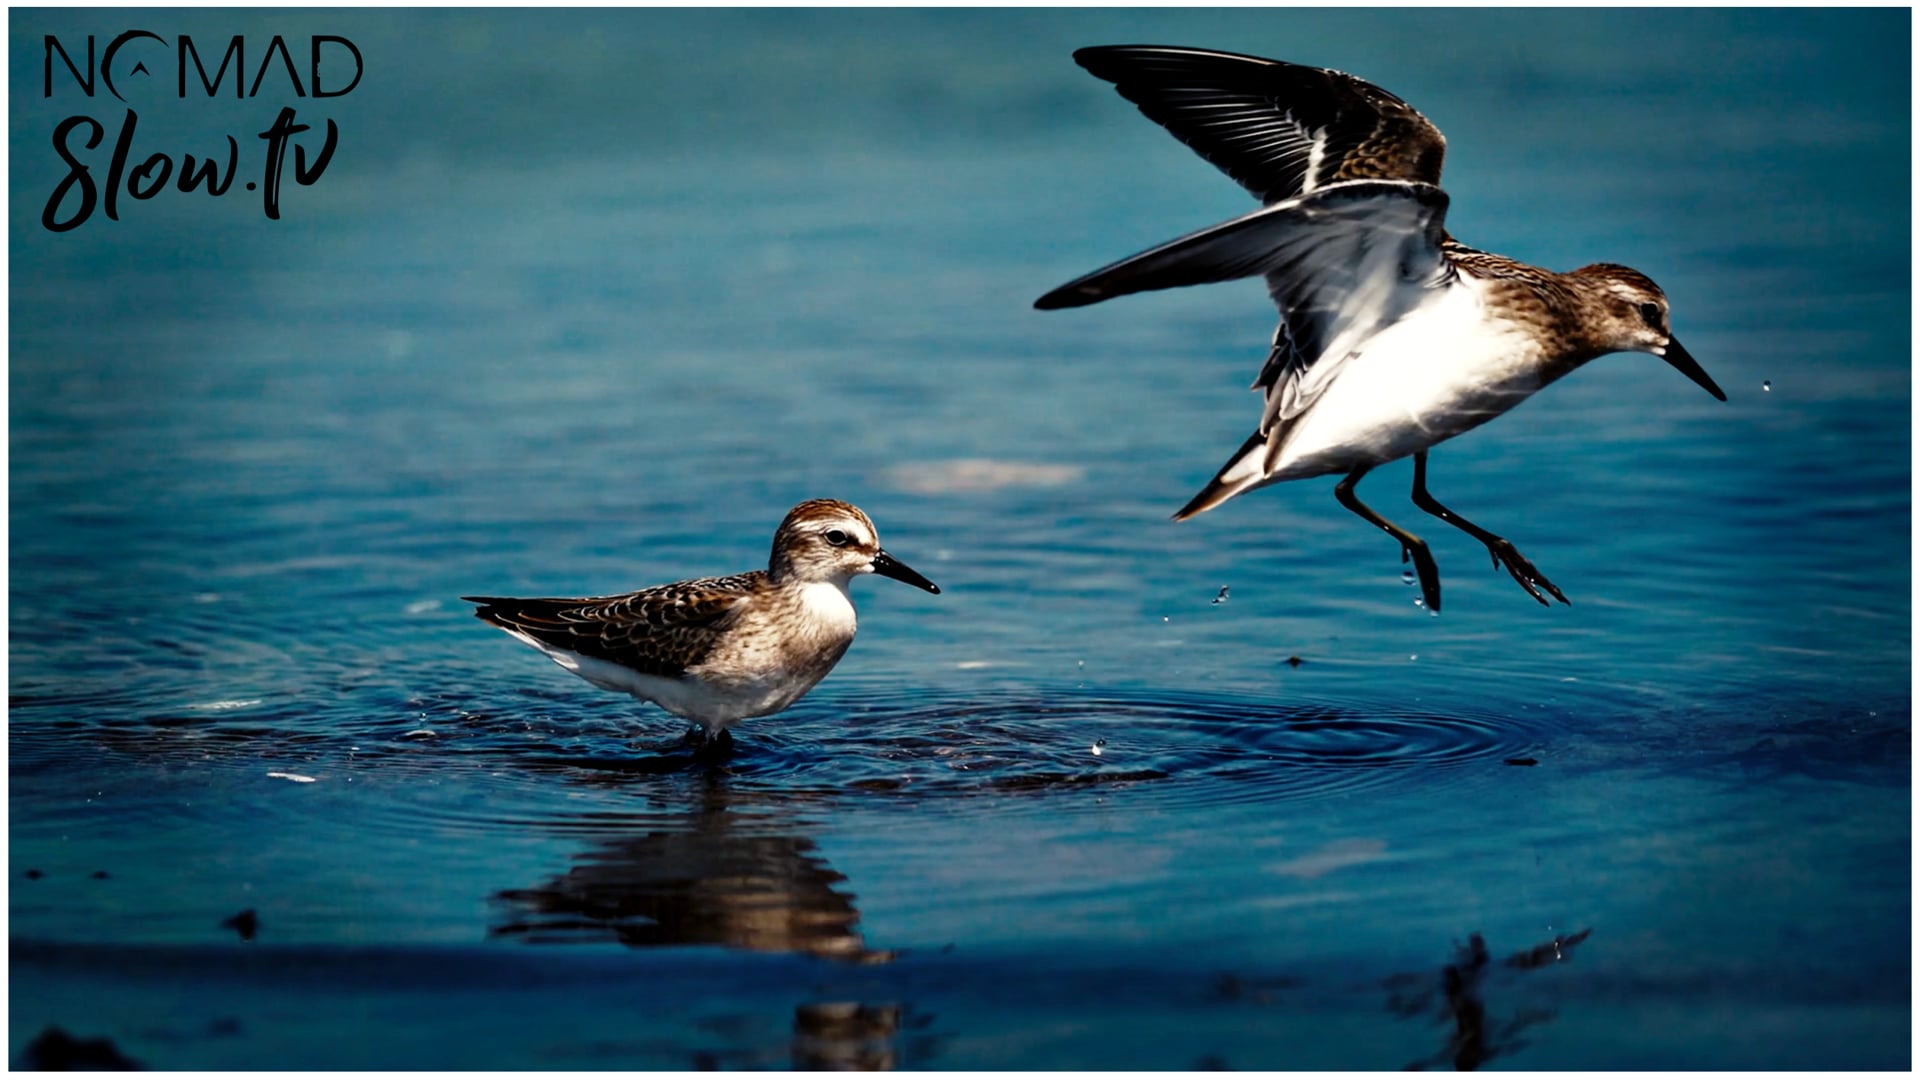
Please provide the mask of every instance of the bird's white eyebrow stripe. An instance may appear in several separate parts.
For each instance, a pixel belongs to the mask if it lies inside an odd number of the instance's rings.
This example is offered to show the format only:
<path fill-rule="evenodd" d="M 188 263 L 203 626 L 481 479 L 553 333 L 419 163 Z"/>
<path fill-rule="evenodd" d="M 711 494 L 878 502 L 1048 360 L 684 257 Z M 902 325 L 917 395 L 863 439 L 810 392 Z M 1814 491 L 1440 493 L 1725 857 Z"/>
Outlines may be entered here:
<path fill-rule="evenodd" d="M 851 541 L 864 545 L 870 545 L 876 542 L 875 535 L 858 522 L 846 519 L 830 520 L 819 522 L 814 532 L 824 537 L 827 533 L 837 530 L 845 533 Z"/>

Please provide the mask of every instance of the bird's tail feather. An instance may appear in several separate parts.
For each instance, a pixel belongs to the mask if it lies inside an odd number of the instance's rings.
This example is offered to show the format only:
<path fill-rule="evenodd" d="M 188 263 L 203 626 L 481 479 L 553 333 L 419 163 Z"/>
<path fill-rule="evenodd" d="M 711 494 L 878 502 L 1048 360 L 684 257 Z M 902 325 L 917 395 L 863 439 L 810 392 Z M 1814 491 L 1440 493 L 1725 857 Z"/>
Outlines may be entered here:
<path fill-rule="evenodd" d="M 1266 479 L 1269 436 L 1255 431 L 1206 486 L 1172 517 L 1176 521 L 1183 521 L 1215 507 L 1237 495 L 1262 485 Z"/>

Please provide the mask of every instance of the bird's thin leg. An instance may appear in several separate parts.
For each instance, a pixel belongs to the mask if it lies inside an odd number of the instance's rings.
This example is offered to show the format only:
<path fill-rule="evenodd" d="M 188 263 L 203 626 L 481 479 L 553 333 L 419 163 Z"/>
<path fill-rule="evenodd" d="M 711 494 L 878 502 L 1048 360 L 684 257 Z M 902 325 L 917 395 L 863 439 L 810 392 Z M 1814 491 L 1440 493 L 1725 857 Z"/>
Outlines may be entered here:
<path fill-rule="evenodd" d="M 1426 542 L 1386 520 L 1358 499 L 1353 490 L 1358 481 L 1371 470 L 1369 466 L 1353 469 L 1335 488 L 1336 497 L 1347 509 L 1380 528 L 1400 542 L 1403 548 L 1403 556 L 1410 556 L 1418 573 L 1424 600 L 1429 610 L 1437 613 L 1440 609 L 1440 584 L 1437 569 Z"/>
<path fill-rule="evenodd" d="M 700 742 L 694 747 L 694 756 L 696 760 L 703 761 L 711 764 L 726 760 L 733 755 L 733 738 L 727 729 L 721 728 L 716 732 L 710 732 L 702 727 Z"/>
<path fill-rule="evenodd" d="M 1526 591 L 1544 606 L 1551 606 L 1538 589 L 1542 588 L 1564 604 L 1570 604 L 1564 594 L 1519 553 L 1511 542 L 1487 531 L 1460 517 L 1442 504 L 1428 492 L 1425 482 L 1427 451 L 1419 451 L 1414 456 L 1414 479 L 1411 498 L 1418 507 L 1469 534 L 1487 546 L 1496 569 L 1504 567 Z"/>

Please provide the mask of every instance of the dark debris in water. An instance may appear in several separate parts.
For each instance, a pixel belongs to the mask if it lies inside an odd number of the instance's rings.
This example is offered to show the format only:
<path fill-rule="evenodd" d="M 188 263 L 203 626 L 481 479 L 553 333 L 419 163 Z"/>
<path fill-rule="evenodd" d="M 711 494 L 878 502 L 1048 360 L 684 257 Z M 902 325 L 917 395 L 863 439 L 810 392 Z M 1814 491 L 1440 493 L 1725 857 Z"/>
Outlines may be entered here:
<path fill-rule="evenodd" d="M 255 909 L 248 908 L 222 921 L 221 928 L 234 929 L 243 941 L 251 942 L 255 939 L 259 926 L 259 922 Z"/>
<path fill-rule="evenodd" d="M 1208 990 L 1208 1001 L 1225 1003 L 1245 1002 L 1257 1005 L 1274 1004 L 1276 991 L 1296 989 L 1305 985 L 1304 980 L 1289 976 L 1241 976 L 1231 973 L 1221 973 Z"/>
<path fill-rule="evenodd" d="M 36 868 L 30 868 L 25 871 L 24 876 L 29 880 L 40 880 L 45 876 L 43 871 Z"/>
<path fill-rule="evenodd" d="M 1537 759 L 1530 757 L 1505 758 L 1504 764 L 1511 766 L 1534 766 L 1538 764 Z"/>
<path fill-rule="evenodd" d="M 906 787 L 908 782 L 903 779 L 887 777 L 860 778 L 849 782 L 847 786 L 855 790 L 878 791 L 895 791 Z"/>
<path fill-rule="evenodd" d="M 1066 787 L 1078 787 L 1103 784 L 1166 779 L 1170 777 L 1170 773 L 1154 769 L 1120 772 L 1071 774 L 1061 773 L 1038 773 L 998 778 L 987 784 L 991 788 L 1004 791 L 1020 791 Z"/>
<path fill-rule="evenodd" d="M 1295 668 L 1299 667 L 1304 661 L 1299 655 L 1290 655 L 1285 662 L 1289 666 Z"/>
<path fill-rule="evenodd" d="M 191 1046 L 205 1040 L 238 1038 L 245 1034 L 245 1027 L 239 1018 L 231 1016 L 217 1016 L 198 1026 L 173 1027 L 164 1025 L 147 1028 L 134 1033 L 142 1040 L 166 1044 Z"/>
<path fill-rule="evenodd" d="M 123 1053 L 106 1037 L 78 1038 L 55 1026 L 49 1026 L 24 1049 L 19 1066 L 23 1071 L 127 1071 L 144 1069 L 143 1065 Z"/>

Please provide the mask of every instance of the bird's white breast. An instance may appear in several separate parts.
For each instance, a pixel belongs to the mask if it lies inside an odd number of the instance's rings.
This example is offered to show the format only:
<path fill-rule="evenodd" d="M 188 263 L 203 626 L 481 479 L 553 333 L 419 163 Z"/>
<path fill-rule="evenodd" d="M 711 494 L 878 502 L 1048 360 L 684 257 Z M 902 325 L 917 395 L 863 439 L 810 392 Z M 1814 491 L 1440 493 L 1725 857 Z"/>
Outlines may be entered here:
<path fill-rule="evenodd" d="M 723 642 L 702 664 L 688 672 L 702 683 L 706 700 L 700 720 L 723 722 L 780 711 L 797 700 L 829 673 L 850 645 L 857 629 L 855 610 L 845 585 L 818 581 L 799 586 L 788 593 L 763 596 L 761 605 L 737 622 Z"/>
<path fill-rule="evenodd" d="M 1274 479 L 1287 479 L 1393 461 L 1463 432 L 1507 410 L 1540 387 L 1541 343 L 1511 322 L 1486 318 L 1480 285 L 1464 276 L 1416 311 L 1370 338 L 1340 366 L 1311 408 L 1297 420 L 1274 471 Z"/>
<path fill-rule="evenodd" d="M 811 623 L 817 633 L 829 637 L 852 636 L 857 628 L 857 615 L 846 584 L 833 582 L 814 582 L 801 587 L 799 607 L 804 618 Z"/>

